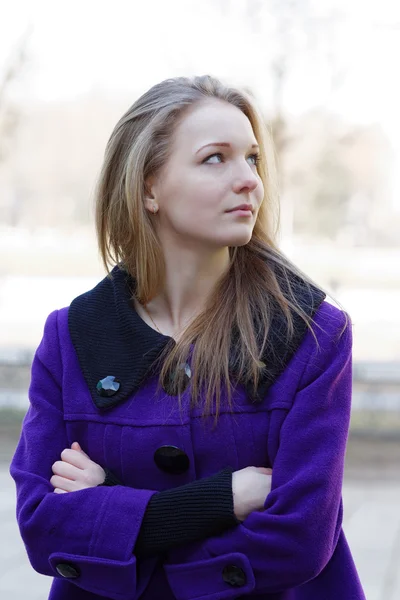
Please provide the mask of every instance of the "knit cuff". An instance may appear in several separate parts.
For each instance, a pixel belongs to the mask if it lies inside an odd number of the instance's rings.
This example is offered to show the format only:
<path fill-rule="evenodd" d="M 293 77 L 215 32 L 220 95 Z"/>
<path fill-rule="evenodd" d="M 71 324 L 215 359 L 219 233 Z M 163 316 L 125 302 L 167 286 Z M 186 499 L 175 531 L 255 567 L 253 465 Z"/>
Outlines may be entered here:
<path fill-rule="evenodd" d="M 111 471 L 106 468 L 104 469 L 105 473 L 105 478 L 103 482 L 96 487 L 103 486 L 108 486 L 123 485 L 120 481 Z"/>
<path fill-rule="evenodd" d="M 232 468 L 226 468 L 215 475 L 154 494 L 149 502 L 134 550 L 136 557 L 144 558 L 164 552 L 181 545 L 216 535 L 239 524 L 234 514 L 232 483 Z"/>

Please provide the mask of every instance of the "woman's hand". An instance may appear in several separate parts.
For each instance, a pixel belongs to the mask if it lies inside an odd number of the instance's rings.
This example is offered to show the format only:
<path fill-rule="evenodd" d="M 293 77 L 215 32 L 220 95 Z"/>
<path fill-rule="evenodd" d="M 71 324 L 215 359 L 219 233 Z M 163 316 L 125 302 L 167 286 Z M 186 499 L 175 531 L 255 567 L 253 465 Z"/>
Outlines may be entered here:
<path fill-rule="evenodd" d="M 233 473 L 232 478 L 232 486 L 234 506 L 234 514 L 239 521 L 244 521 L 250 513 L 254 511 L 263 510 L 266 498 L 271 489 L 271 481 L 272 469 L 261 467 L 256 467 L 250 466 Z"/>
<path fill-rule="evenodd" d="M 52 470 L 54 474 L 49 481 L 54 486 L 54 493 L 62 493 L 75 491 L 96 486 L 104 482 L 105 476 L 105 472 L 101 466 L 91 460 L 87 454 L 82 450 L 78 442 L 74 442 L 70 447 L 63 450 L 61 454 L 61 460 L 56 462 L 52 466 Z"/>

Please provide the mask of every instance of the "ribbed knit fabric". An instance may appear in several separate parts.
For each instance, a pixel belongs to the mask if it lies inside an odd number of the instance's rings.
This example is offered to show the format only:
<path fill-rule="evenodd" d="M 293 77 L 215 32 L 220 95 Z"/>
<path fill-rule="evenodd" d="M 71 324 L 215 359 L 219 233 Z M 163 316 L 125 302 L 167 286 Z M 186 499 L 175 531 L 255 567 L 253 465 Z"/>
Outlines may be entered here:
<path fill-rule="evenodd" d="M 106 468 L 105 470 L 104 468 L 105 474 L 105 479 L 102 484 L 99 484 L 99 486 L 106 486 L 123 485 L 119 479 L 109 470 Z"/>
<path fill-rule="evenodd" d="M 168 344 L 175 345 L 173 338 L 163 335 L 145 323 L 135 310 L 131 300 L 135 282 L 122 268 L 115 266 L 112 271 L 112 279 L 106 277 L 93 289 L 75 298 L 70 305 L 68 316 L 69 332 L 79 360 L 80 366 L 95 405 L 102 411 L 110 409 L 136 393 L 148 375 L 156 360 Z M 274 305 L 268 343 L 265 348 L 262 359 L 266 366 L 260 371 L 259 385 L 254 389 L 253 382 L 242 381 L 250 401 L 261 401 L 276 378 L 285 368 L 297 349 L 307 329 L 306 323 L 296 312 L 292 312 L 294 333 L 288 342 L 286 318 L 279 307 Z M 288 292 L 286 280 L 277 264 L 274 268 L 278 279 L 287 298 L 292 299 L 294 292 L 305 313 L 312 317 L 326 296 L 326 294 L 314 286 L 308 287 L 302 279 L 294 275 L 291 283 L 294 291 Z M 112 396 L 100 396 L 97 388 L 98 381 L 108 376 L 114 376 L 120 387 Z M 238 343 L 234 333 L 232 341 L 230 361 L 232 368 L 233 380 L 236 368 Z M 96 352 L 92 351 L 95 343 Z"/>
<path fill-rule="evenodd" d="M 136 557 L 143 558 L 158 554 L 180 545 L 212 536 L 222 532 L 240 523 L 235 517 L 233 507 L 232 478 L 232 469 L 227 468 L 210 477 L 194 481 L 188 484 L 157 493 L 151 498 L 144 516 L 139 534 L 134 550 Z"/>
<path fill-rule="evenodd" d="M 232 468 L 227 468 L 207 478 L 200 479 L 178 487 L 162 491 L 153 495 L 147 507 L 134 551 L 136 556 L 143 558 L 158 554 L 183 544 L 202 539 L 215 535 L 240 523 L 236 518 L 234 514 L 232 486 Z M 116 476 L 109 470 L 105 468 L 106 476 L 102 486 L 122 485 Z"/>

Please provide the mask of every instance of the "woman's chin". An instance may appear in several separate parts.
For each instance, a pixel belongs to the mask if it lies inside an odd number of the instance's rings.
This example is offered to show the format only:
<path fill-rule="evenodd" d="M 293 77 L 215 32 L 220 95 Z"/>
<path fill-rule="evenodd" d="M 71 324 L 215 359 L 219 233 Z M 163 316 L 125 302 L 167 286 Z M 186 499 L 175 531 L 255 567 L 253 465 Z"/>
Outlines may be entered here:
<path fill-rule="evenodd" d="M 235 247 L 243 246 L 249 243 L 252 237 L 252 229 L 247 231 L 238 232 L 236 233 L 225 237 L 225 241 L 224 246 Z"/>

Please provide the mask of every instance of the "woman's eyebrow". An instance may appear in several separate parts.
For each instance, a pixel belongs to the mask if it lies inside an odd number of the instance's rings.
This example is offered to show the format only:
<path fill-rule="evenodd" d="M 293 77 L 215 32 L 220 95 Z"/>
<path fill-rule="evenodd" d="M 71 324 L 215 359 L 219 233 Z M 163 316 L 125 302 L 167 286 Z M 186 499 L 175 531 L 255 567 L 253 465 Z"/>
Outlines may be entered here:
<path fill-rule="evenodd" d="M 212 142 L 214 143 L 210 143 L 203 146 L 198 150 L 197 149 L 196 154 L 202 150 L 204 148 L 210 146 L 228 147 L 232 147 L 230 143 L 222 142 Z M 258 144 L 253 144 L 252 143 L 251 148 L 259 148 Z"/>

